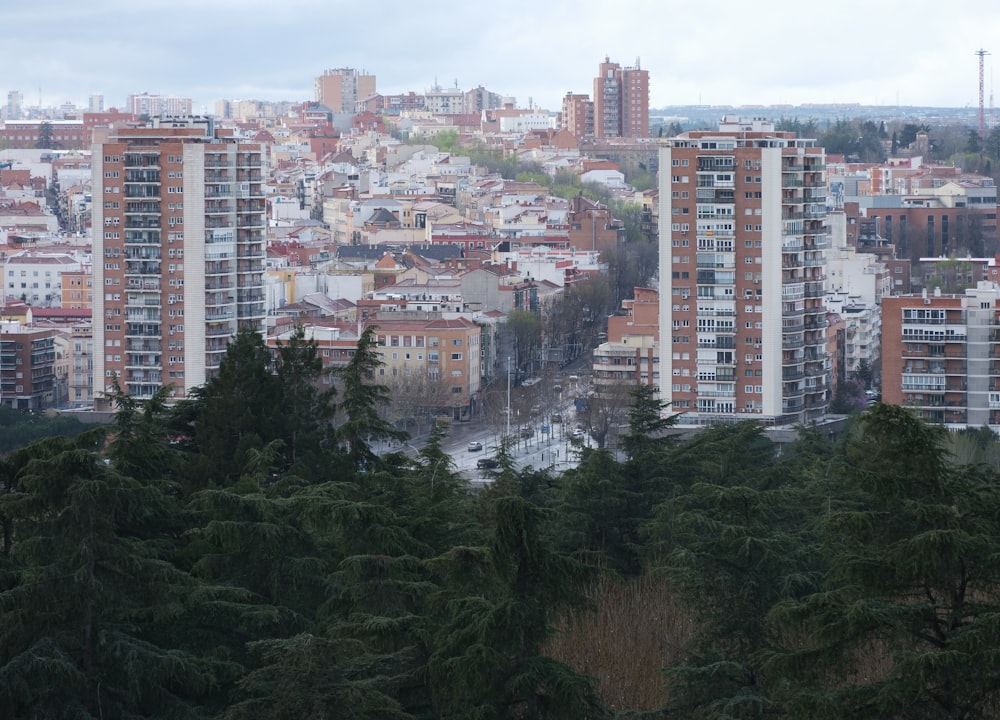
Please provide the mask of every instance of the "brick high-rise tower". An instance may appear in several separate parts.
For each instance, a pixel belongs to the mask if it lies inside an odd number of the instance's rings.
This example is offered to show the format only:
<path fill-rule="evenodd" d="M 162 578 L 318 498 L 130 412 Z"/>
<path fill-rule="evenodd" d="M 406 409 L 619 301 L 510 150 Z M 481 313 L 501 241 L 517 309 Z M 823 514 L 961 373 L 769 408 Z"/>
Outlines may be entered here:
<path fill-rule="evenodd" d="M 807 423 L 826 414 L 831 365 L 826 350 L 825 265 L 824 250 L 827 246 L 824 152 L 813 140 L 797 138 L 793 132 L 777 132 L 769 121 L 725 118 L 717 131 L 690 131 L 672 139 L 660 152 L 660 396 L 673 401 L 673 409 L 687 413 L 681 420 L 705 424 L 743 419 L 757 419 L 779 424 Z"/>
<path fill-rule="evenodd" d="M 606 57 L 604 62 L 600 64 L 598 76 L 594 80 L 593 110 L 594 114 L 593 125 L 595 136 L 599 138 L 621 137 L 630 138 L 649 136 L 649 84 L 648 71 L 640 69 L 637 59 L 635 67 L 621 67 L 618 63 L 613 63 Z"/>
<path fill-rule="evenodd" d="M 111 386 L 116 375 L 122 388 L 137 399 L 149 398 L 165 385 L 173 385 L 172 397 L 181 397 L 210 378 L 218 368 L 228 342 L 242 326 L 261 329 L 265 312 L 263 288 L 266 218 L 260 145 L 240 143 L 200 117 L 151 122 L 147 127 L 122 129 L 93 147 L 94 311 L 94 389 L 97 408 L 108 407 L 100 394 Z"/>

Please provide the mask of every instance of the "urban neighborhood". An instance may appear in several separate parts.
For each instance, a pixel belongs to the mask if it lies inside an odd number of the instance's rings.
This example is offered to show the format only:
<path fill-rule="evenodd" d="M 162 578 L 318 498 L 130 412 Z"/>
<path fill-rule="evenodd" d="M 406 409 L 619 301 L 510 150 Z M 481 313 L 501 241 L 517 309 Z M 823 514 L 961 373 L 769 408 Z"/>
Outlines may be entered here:
<path fill-rule="evenodd" d="M 194 98 L 144 91 L 52 105 L 28 88 L 7 88 L 0 123 L 0 718 L 475 720 L 1000 718 L 1000 236 L 997 221 L 1000 126 L 984 81 L 987 50 L 969 51 L 965 61 L 978 63 L 978 101 L 961 108 L 846 103 L 650 106 L 658 75 L 642 60 L 597 52 L 557 107 L 456 81 L 391 93 L 376 67 L 304 67 L 301 82 L 313 95 L 285 100 L 219 98 L 211 108 Z"/>

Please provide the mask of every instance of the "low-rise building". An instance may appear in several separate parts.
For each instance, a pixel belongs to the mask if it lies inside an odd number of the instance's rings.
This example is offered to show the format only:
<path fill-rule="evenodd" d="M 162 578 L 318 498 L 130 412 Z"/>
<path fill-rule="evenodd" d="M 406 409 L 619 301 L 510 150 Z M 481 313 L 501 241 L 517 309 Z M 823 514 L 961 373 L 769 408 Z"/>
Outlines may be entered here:
<path fill-rule="evenodd" d="M 50 404 L 55 376 L 55 331 L 51 329 L 39 329 L 30 327 L 14 321 L 0 321 L 0 403 L 17 410 L 41 411 Z"/>
<path fill-rule="evenodd" d="M 883 299 L 882 366 L 882 402 L 911 407 L 925 420 L 956 428 L 989 426 L 1000 431 L 1000 332 L 1000 284 L 981 280 L 977 285 L 961 294 L 927 293 Z"/>

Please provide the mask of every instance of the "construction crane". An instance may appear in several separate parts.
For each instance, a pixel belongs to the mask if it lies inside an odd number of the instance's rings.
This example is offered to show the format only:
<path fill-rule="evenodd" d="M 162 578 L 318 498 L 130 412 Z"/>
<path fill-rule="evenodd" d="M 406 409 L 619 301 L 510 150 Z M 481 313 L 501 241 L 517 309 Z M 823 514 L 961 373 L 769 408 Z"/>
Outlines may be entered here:
<path fill-rule="evenodd" d="M 985 126 L 984 99 L 984 56 L 991 54 L 983 48 L 973 53 L 979 57 L 979 131 L 980 138 L 984 136 Z"/>

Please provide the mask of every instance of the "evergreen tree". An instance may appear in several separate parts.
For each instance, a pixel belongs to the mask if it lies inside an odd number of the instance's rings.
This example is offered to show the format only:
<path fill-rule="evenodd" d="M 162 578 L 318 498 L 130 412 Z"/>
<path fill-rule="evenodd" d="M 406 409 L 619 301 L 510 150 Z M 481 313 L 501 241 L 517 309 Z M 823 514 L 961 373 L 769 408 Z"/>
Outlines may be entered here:
<path fill-rule="evenodd" d="M 496 524 L 490 544 L 478 547 L 455 547 L 432 563 L 446 587 L 433 599 L 440 618 L 429 666 L 429 676 L 438 718 L 515 719 L 604 717 L 606 713 L 595 692 L 592 680 L 573 672 L 569 667 L 543 654 L 542 647 L 553 631 L 553 616 L 559 609 L 581 604 L 580 589 L 591 576 L 581 564 L 555 551 L 542 529 L 550 513 L 515 495 L 495 500 Z"/>
<path fill-rule="evenodd" d="M 194 582 L 165 560 L 169 541 L 142 529 L 160 527 L 171 505 L 157 488 L 124 475 L 98 453 L 104 442 L 104 431 L 92 431 L 72 439 L 54 438 L 31 446 L 31 459 L 20 465 L 15 491 L 0 497 L 0 514 L 14 518 L 13 541 L 7 578 L 0 596 L 0 715 L 6 717 L 61 718 L 188 718 L 202 715 L 201 702 L 215 685 L 219 666 L 179 649 L 176 635 L 165 630 L 183 611 L 184 600 Z"/>
<path fill-rule="evenodd" d="M 556 517 L 559 529 L 560 546 L 587 563 L 625 573 L 634 574 L 639 571 L 638 529 L 644 518 L 633 513 L 640 500 L 633 497 L 630 480 L 634 479 L 607 449 L 587 453 L 586 462 L 563 473 L 557 482 L 562 491 Z"/>
<path fill-rule="evenodd" d="M 361 641 L 369 666 L 383 678 L 382 687 L 393 694 L 404 710 L 420 717 L 432 713 L 431 692 L 427 682 L 428 638 L 434 631 L 427 598 L 439 588 L 428 569 L 427 561 L 458 544 L 476 541 L 480 536 L 475 530 L 465 481 L 454 472 L 451 461 L 441 448 L 445 426 L 438 423 L 416 461 L 388 467 L 384 463 L 359 484 L 358 502 L 339 511 L 345 558 L 330 579 L 329 586 L 337 590 L 337 604 L 329 603 L 324 616 L 328 636 Z M 399 454 L 389 459 L 403 459 Z"/>
<path fill-rule="evenodd" d="M 406 720 L 412 716 L 401 711 L 398 703 L 384 691 L 384 679 L 362 660 L 363 649 L 360 643 L 329 639 L 306 633 L 289 638 L 254 642 L 250 648 L 260 659 L 258 667 L 240 681 L 240 697 L 222 715 L 222 720 L 325 720 L 329 719 L 358 720 Z"/>
<path fill-rule="evenodd" d="M 359 339 L 356 351 L 348 364 L 337 373 L 342 380 L 343 386 L 340 409 L 344 417 L 338 428 L 338 438 L 344 446 L 353 468 L 364 469 L 375 465 L 376 457 L 370 446 L 372 442 L 391 440 L 402 442 L 408 438 L 407 433 L 396 429 L 380 415 L 380 410 L 389 403 L 389 389 L 375 381 L 376 371 L 384 365 L 377 350 L 376 327 L 372 325 L 366 328 Z"/>
<path fill-rule="evenodd" d="M 298 325 L 286 344 L 279 341 L 275 361 L 278 390 L 281 401 L 281 422 L 279 438 L 283 439 L 286 462 L 295 474 L 319 478 L 325 470 L 324 458 L 330 450 L 333 430 L 332 421 L 336 409 L 333 401 L 335 390 L 330 373 L 324 369 L 315 340 L 306 340 L 304 328 Z"/>
<path fill-rule="evenodd" d="M 662 505 L 650 530 L 663 549 L 662 568 L 686 599 L 689 610 L 699 623 L 695 641 L 686 651 L 682 662 L 668 668 L 670 718 L 762 718 L 780 711 L 774 692 L 774 681 L 764 674 L 759 654 L 781 643 L 781 631 L 768 620 L 768 613 L 777 601 L 799 595 L 815 586 L 817 566 L 806 522 L 811 501 L 806 489 L 784 480 L 773 464 L 773 452 L 758 423 L 743 423 L 702 432 L 700 451 L 711 448 L 717 453 L 695 468 L 690 485 Z M 756 455 L 758 462 L 745 462 Z"/>
<path fill-rule="evenodd" d="M 1000 661 L 995 648 L 1000 624 L 1000 488 L 993 473 L 979 467 L 950 465 L 942 445 L 943 431 L 925 424 L 901 407 L 878 404 L 869 409 L 848 441 L 842 465 L 835 469 L 839 492 L 854 501 L 821 517 L 829 570 L 823 588 L 799 601 L 789 601 L 776 608 L 774 618 L 788 627 L 789 637 L 805 635 L 810 641 L 769 655 L 774 670 L 785 675 L 791 717 L 828 718 L 994 718 L 1000 710 Z"/>
<path fill-rule="evenodd" d="M 279 415 L 283 406 L 276 377 L 272 372 L 271 354 L 258 332 L 242 328 L 229 345 L 220 365 L 218 375 L 192 392 L 195 405 L 194 412 L 185 407 L 187 416 L 192 418 L 194 441 L 205 467 L 199 469 L 197 465 L 191 470 L 208 474 L 201 481 L 206 484 L 228 485 L 238 480 L 246 466 L 249 450 L 258 449 L 277 437 L 280 426 Z"/>

